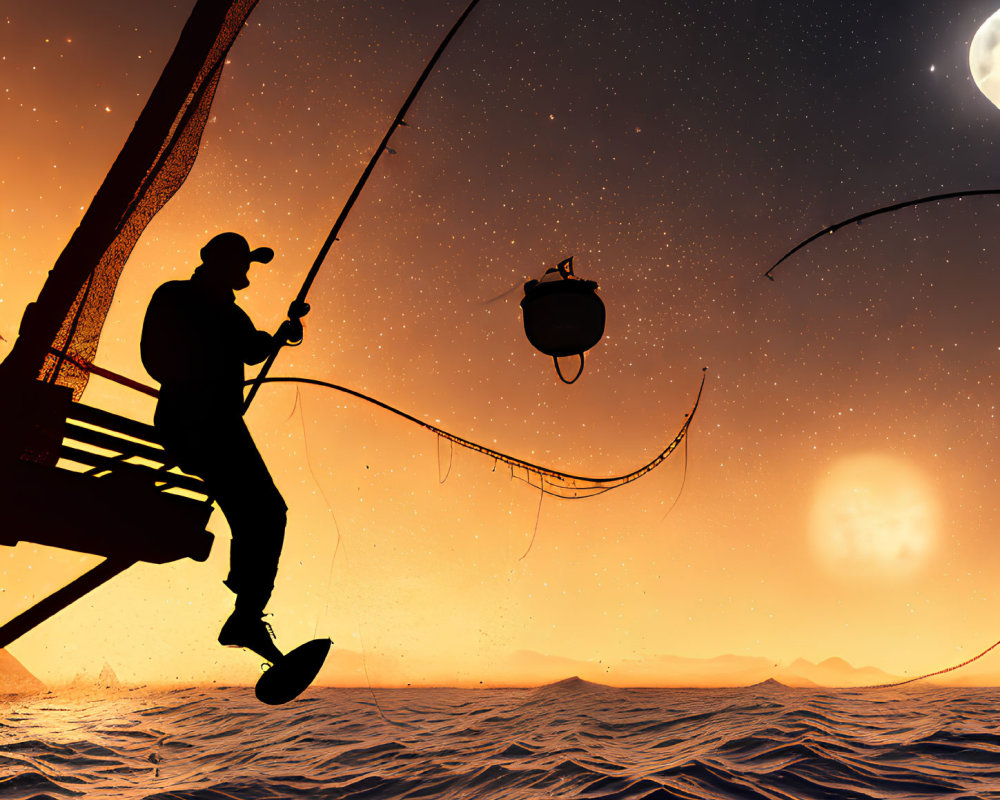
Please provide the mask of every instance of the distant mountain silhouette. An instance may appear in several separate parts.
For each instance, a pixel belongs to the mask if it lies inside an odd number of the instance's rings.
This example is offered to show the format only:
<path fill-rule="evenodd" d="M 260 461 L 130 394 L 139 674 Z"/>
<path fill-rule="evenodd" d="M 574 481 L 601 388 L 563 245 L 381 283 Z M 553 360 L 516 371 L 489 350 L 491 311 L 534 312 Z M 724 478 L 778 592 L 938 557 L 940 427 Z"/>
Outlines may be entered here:
<path fill-rule="evenodd" d="M 612 687 L 584 680 L 577 676 L 575 676 L 549 684 L 540 688 L 562 691 L 575 691 L 597 689 L 607 689 Z"/>
<path fill-rule="evenodd" d="M 621 691 L 613 687 L 584 680 L 577 676 L 576 676 L 538 687 L 532 694 L 534 698 L 557 697 L 587 695 L 601 694 Z"/>
<path fill-rule="evenodd" d="M 770 678 L 745 688 L 754 689 L 784 689 L 793 688 L 772 678 Z"/>
<path fill-rule="evenodd" d="M 842 658 L 832 656 L 817 664 L 800 657 L 787 666 L 765 657 L 727 654 L 711 658 L 697 658 L 663 655 L 617 663 L 577 661 L 520 650 L 509 663 L 523 670 L 522 674 L 535 675 L 541 678 L 535 685 L 551 691 L 569 691 L 575 688 L 607 686 L 592 680 L 606 680 L 615 686 L 646 687 L 706 688 L 747 687 L 764 684 L 770 679 L 790 688 L 850 688 L 891 683 L 901 679 L 874 667 L 855 667 Z M 564 681 L 544 680 L 551 675 L 560 672 L 576 676 Z"/>
<path fill-rule="evenodd" d="M 890 683 L 902 679 L 873 667 L 855 668 L 841 657 L 828 658 L 817 664 L 802 658 L 783 665 L 773 658 L 728 654 L 707 658 L 660 655 L 620 661 L 602 659 L 580 660 L 528 650 L 517 650 L 494 660 L 488 680 L 479 681 L 479 687 L 545 688 L 547 692 L 564 692 L 586 688 L 593 691 L 615 687 L 706 688 L 748 687 L 772 679 L 792 688 L 855 687 Z M 319 685 L 365 686 L 365 661 L 358 651 L 334 648 L 319 679 Z M 389 659 L 375 662 L 369 653 L 368 668 L 381 674 L 382 686 L 409 686 L 411 678 Z M 430 677 L 412 685 L 450 686 L 452 678 L 444 672 L 434 673 L 441 666 L 429 661 L 419 665 Z M 410 663 L 410 669 L 416 671 L 417 667 Z"/>
<path fill-rule="evenodd" d="M 590 660 L 574 659 L 527 650 L 517 650 L 494 660 L 489 680 L 478 681 L 480 688 L 507 687 L 545 689 L 547 693 L 579 690 L 606 691 L 614 687 L 687 688 L 727 688 L 750 687 L 773 680 L 789 688 L 847 688 L 873 686 L 897 682 L 911 676 L 897 676 L 872 666 L 855 667 L 842 657 L 829 657 L 817 663 L 802 658 L 783 664 L 772 658 L 729 654 L 706 658 L 660 655 L 617 661 L 596 657 Z M 321 675 L 320 685 L 365 686 L 364 660 L 358 651 L 334 648 Z M 990 686 L 1000 683 L 1000 665 L 992 673 L 960 671 L 926 682 L 951 685 Z M 410 677 L 394 662 L 386 659 L 376 662 L 383 686 L 409 686 Z M 434 674 L 435 663 L 429 661 L 418 666 L 433 677 L 412 685 L 452 686 L 451 676 L 445 673 Z M 368 668 L 372 670 L 373 656 L 368 655 Z M 471 682 L 458 684 L 469 688 Z"/>
<path fill-rule="evenodd" d="M 121 688 L 121 683 L 114 671 L 109 664 L 105 662 L 98 678 L 98 686 L 102 688 L 113 689 Z"/>
<path fill-rule="evenodd" d="M 711 658 L 689 658 L 665 655 L 624 662 L 608 671 L 609 678 L 618 685 L 713 688 L 751 686 L 773 679 L 788 687 L 852 687 L 891 683 L 897 678 L 874 667 L 855 668 L 842 658 L 828 658 L 818 665 L 801 658 L 784 667 L 773 659 L 756 656 L 743 656 L 728 654 Z"/>
<path fill-rule="evenodd" d="M 25 694 L 44 691 L 47 687 L 26 669 L 18 660 L 5 649 L 0 649 L 0 695 Z"/>
<path fill-rule="evenodd" d="M 795 683 L 796 680 L 804 680 L 808 684 L 829 687 L 856 687 L 891 683 L 900 679 L 875 667 L 854 667 L 845 660 L 838 657 L 830 657 L 816 665 L 802 658 L 797 659 L 786 668 L 775 673 L 778 678 L 793 685 L 803 685 Z"/>
<path fill-rule="evenodd" d="M 85 670 L 78 672 L 70 682 L 69 686 L 74 689 L 83 689 L 87 690 L 100 689 L 116 690 L 122 688 L 122 685 L 113 669 L 107 661 L 104 661 L 99 674 L 96 678 Z"/>

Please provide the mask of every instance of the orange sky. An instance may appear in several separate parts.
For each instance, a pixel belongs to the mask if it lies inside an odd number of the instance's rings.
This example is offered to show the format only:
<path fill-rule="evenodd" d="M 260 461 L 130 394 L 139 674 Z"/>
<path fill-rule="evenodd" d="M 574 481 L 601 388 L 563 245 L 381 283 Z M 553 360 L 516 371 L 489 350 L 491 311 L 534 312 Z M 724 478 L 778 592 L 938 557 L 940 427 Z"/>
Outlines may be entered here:
<path fill-rule="evenodd" d="M 285 549 L 271 608 L 281 647 L 323 634 L 352 654 L 336 655 L 322 680 L 349 684 L 537 682 L 521 650 L 600 665 L 607 682 L 629 681 L 624 662 L 730 654 L 818 660 L 834 655 L 909 676 L 960 661 L 995 641 L 998 579 L 994 312 L 997 204 L 940 209 L 836 235 L 769 284 L 760 273 L 800 236 L 866 207 L 967 183 L 988 184 L 986 135 L 1000 120 L 955 66 L 951 91 L 892 101 L 957 129 L 958 146 L 917 122 L 834 158 L 808 146 L 827 75 L 792 99 L 779 63 L 760 95 L 792 119 L 772 136 L 741 94 L 671 85 L 669 58 L 688 58 L 693 75 L 736 75 L 727 51 L 700 51 L 707 27 L 666 56 L 657 47 L 675 23 L 596 8 L 575 37 L 549 37 L 558 21 L 539 10 L 533 26 L 487 3 L 463 31 L 378 168 L 313 289 L 305 345 L 282 353 L 272 375 L 310 375 L 356 388 L 464 437 L 570 472 L 614 475 L 644 464 L 676 433 L 707 365 L 709 382 L 692 431 L 687 482 L 678 505 L 663 519 L 682 483 L 682 453 L 639 482 L 592 500 L 542 500 L 537 536 L 528 555 L 540 496 L 479 455 L 457 450 L 446 481 L 449 448 L 415 426 L 316 388 L 266 388 L 247 419 L 290 509 Z M 336 10 L 263 2 L 233 48 L 193 174 L 139 242 L 122 277 L 97 363 L 145 381 L 136 343 L 145 303 L 160 282 L 190 275 L 200 246 L 215 232 L 234 229 L 278 252 L 238 300 L 261 328 L 275 329 L 345 197 L 455 8 L 420 1 L 369 18 L 361 3 Z M 0 285 L 0 357 L 130 128 L 192 5 L 153 11 L 107 2 L 104 15 L 44 2 L 16 3 L 5 19 L 0 169 L 6 223 Z M 14 644 L 10 651 L 48 683 L 110 662 L 123 680 L 142 682 L 250 682 L 258 659 L 214 643 L 233 598 L 222 585 L 229 553 L 224 519 L 214 516 L 217 544 L 207 564 L 139 565 Z M 591 353 L 579 384 L 565 387 L 523 337 L 517 292 L 485 303 L 572 252 L 580 275 L 598 280 L 608 309 L 607 337 Z M 22 544 L 0 552 L 0 617 L 5 621 L 96 559 Z M 149 421 L 153 402 L 94 378 L 84 401 Z M 975 28 L 969 21 L 936 43 L 938 61 L 958 64 Z M 963 154 L 912 168 L 915 147 Z M 877 481 L 856 465 L 861 454 L 875 454 Z"/>

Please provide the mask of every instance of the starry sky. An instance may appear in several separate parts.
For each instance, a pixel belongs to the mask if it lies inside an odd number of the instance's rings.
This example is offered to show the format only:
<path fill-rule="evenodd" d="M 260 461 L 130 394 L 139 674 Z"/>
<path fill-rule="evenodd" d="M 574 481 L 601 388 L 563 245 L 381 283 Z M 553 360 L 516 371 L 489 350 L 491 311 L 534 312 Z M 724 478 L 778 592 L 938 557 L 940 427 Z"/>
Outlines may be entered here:
<path fill-rule="evenodd" d="M 656 684 L 658 657 L 768 656 L 778 663 L 836 656 L 908 677 L 962 661 L 1000 638 L 997 375 L 1000 203 L 989 197 L 947 202 L 879 217 L 817 241 L 764 279 L 763 272 L 794 244 L 822 227 L 871 208 L 937 192 L 1000 187 L 1000 111 L 977 90 L 968 70 L 968 43 L 997 2 L 667 2 L 482 0 L 439 64 L 377 167 L 312 289 L 304 345 L 283 352 L 271 374 L 327 379 L 367 393 L 456 434 L 568 472 L 607 476 L 633 470 L 661 450 L 684 421 L 706 367 L 706 390 L 684 453 L 636 483 L 591 500 L 544 499 L 483 456 L 451 448 L 416 427 L 321 388 L 266 387 L 247 419 L 291 511 L 272 612 L 280 646 L 327 634 L 336 642 L 328 683 L 523 684 L 583 664 L 605 682 Z M 230 53 L 192 176 L 146 231 L 125 269 L 102 339 L 98 364 L 145 381 L 137 346 L 143 309 L 158 284 L 191 274 L 200 248 L 217 231 L 236 230 L 278 254 L 238 299 L 260 328 L 275 329 L 347 196 L 420 70 L 464 4 L 410 0 L 377 3 L 262 0 Z M 194 3 L 9 0 L 0 16 L 0 213 L 0 357 L 130 130 Z M 219 543 L 208 563 L 134 568 L 10 648 L 42 680 L 64 680 L 107 659 L 123 679 L 144 682 L 253 681 L 255 660 L 214 643 L 229 606 L 225 520 L 214 517 Z M 523 336 L 519 287 L 570 254 L 578 275 L 598 281 L 608 315 L 606 334 L 570 388 Z M 7 619 L 96 559 L 22 544 L 0 553 L 0 616 Z M 93 378 L 84 401 L 148 420 L 153 402 Z"/>

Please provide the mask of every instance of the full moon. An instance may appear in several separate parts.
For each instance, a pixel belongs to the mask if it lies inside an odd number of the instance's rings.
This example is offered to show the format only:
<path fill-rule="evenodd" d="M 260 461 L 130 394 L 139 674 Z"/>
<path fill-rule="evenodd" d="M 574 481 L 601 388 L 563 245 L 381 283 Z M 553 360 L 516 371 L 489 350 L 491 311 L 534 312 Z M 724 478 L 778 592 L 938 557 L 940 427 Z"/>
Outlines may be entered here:
<path fill-rule="evenodd" d="M 986 97 L 1000 108 L 1000 9 L 984 22 L 973 38 L 970 48 L 970 68 L 974 81 Z"/>
<path fill-rule="evenodd" d="M 916 572 L 933 549 L 938 513 L 933 487 L 916 467 L 904 460 L 890 455 L 869 453 L 839 459 L 817 486 L 811 510 L 810 537 L 814 552 L 822 564 L 833 573 L 843 576 L 869 578 L 903 576 Z"/>

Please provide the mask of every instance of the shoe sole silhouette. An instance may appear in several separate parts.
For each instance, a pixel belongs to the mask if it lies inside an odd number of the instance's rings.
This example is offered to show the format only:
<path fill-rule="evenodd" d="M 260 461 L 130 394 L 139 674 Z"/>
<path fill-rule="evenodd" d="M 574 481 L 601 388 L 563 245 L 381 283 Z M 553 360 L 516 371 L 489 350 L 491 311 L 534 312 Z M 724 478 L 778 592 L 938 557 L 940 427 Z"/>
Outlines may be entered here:
<path fill-rule="evenodd" d="M 255 686 L 255 694 L 258 700 L 269 705 L 281 705 L 298 697 L 314 680 L 324 663 L 332 644 L 330 638 L 312 640 L 301 645 L 274 662 L 262 675 Z"/>

